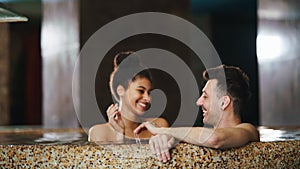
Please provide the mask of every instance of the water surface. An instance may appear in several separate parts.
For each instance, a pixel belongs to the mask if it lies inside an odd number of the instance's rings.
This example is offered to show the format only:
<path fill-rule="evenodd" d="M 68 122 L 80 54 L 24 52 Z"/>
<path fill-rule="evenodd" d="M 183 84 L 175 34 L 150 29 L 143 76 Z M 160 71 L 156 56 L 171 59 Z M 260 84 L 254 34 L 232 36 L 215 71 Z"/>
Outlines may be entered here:
<path fill-rule="evenodd" d="M 39 126 L 14 126 L 6 127 L 0 126 L 0 145 L 37 145 L 35 144 L 44 145 L 62 145 L 73 144 L 80 145 L 91 144 L 87 141 L 88 137 L 84 130 L 79 128 L 77 129 L 45 129 Z M 278 141 L 300 140 L 300 127 L 286 127 L 276 128 L 264 127 L 262 126 L 258 128 L 260 135 L 261 142 Z M 113 142 L 100 142 L 102 143 L 97 142 L 97 144 L 133 144 L 137 143 L 135 139 L 126 139 L 123 143 Z M 149 140 L 141 140 L 141 144 L 147 144 Z"/>

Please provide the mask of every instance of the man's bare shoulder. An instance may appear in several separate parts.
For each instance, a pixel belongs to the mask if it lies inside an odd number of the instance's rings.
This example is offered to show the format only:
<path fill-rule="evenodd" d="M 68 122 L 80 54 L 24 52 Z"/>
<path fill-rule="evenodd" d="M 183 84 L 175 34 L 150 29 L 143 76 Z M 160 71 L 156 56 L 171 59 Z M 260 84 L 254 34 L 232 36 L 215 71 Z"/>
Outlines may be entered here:
<path fill-rule="evenodd" d="M 236 126 L 238 128 L 243 128 L 249 130 L 257 130 L 256 127 L 249 123 L 241 123 Z"/>
<path fill-rule="evenodd" d="M 251 141 L 259 141 L 259 133 L 256 127 L 253 125 L 249 123 L 242 123 L 240 124 L 239 124 L 235 127 L 238 128 L 243 129 L 250 133 L 252 137 Z"/>

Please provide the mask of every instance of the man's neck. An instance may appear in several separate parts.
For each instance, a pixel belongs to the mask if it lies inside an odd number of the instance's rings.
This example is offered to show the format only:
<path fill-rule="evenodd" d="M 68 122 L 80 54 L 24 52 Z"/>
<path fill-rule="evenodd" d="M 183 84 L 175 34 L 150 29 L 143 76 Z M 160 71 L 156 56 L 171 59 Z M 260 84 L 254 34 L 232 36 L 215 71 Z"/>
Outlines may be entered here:
<path fill-rule="evenodd" d="M 232 111 L 224 111 L 223 114 L 224 114 L 222 118 L 218 124 L 214 125 L 214 128 L 219 128 L 234 127 L 241 123 L 241 121 L 240 117 L 239 117 Z"/>

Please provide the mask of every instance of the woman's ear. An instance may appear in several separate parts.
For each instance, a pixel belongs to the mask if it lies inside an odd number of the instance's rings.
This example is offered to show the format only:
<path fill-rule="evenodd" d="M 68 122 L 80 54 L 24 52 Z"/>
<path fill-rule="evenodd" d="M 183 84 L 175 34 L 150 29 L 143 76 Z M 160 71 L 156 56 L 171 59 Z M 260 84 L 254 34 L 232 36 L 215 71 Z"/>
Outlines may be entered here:
<path fill-rule="evenodd" d="M 226 96 L 223 97 L 223 100 L 221 105 L 222 109 L 223 110 L 224 110 L 230 105 L 231 99 L 230 97 L 226 95 Z"/>
<path fill-rule="evenodd" d="M 117 93 L 119 96 L 123 96 L 125 92 L 125 88 L 123 86 L 119 85 L 118 85 L 117 89 Z"/>

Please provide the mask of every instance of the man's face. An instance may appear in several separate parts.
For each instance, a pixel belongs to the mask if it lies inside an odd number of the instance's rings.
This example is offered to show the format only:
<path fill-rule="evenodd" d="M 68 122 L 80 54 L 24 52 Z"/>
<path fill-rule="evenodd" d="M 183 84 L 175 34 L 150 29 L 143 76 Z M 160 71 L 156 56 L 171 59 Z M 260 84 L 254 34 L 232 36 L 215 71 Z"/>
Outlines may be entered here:
<path fill-rule="evenodd" d="M 205 86 L 202 91 L 202 94 L 196 103 L 197 105 L 202 107 L 203 115 L 203 123 L 211 125 L 216 126 L 220 120 L 221 116 L 221 99 L 217 97 L 219 95 L 217 95 L 219 90 L 217 88 L 217 82 L 219 82 L 215 79 L 211 79 L 213 80 L 208 80 Z"/>

